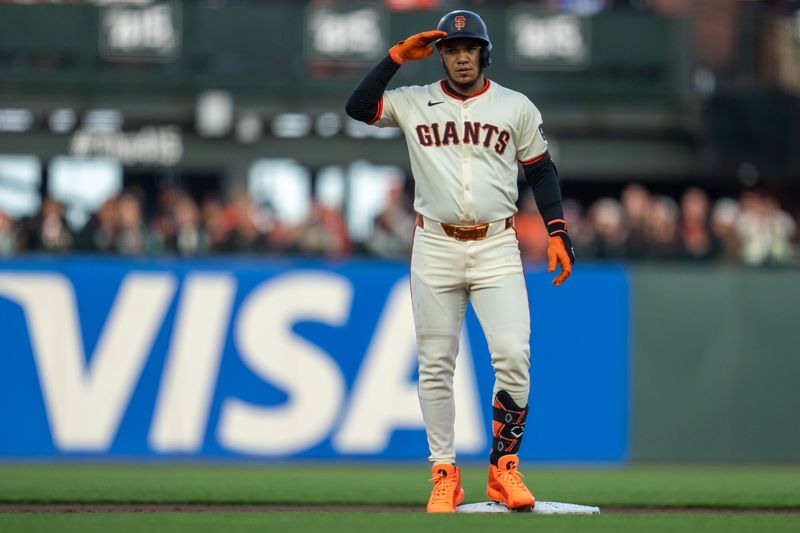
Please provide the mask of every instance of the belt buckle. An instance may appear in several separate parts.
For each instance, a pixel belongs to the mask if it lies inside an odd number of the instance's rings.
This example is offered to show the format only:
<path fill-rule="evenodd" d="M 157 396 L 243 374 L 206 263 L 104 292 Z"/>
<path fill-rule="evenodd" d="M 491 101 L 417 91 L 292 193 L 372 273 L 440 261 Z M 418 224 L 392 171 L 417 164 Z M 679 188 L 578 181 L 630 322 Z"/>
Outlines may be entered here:
<path fill-rule="evenodd" d="M 454 226 L 454 233 L 453 237 L 457 240 L 461 241 L 480 240 L 485 239 L 488 232 L 489 223 L 486 223 L 473 226 Z"/>

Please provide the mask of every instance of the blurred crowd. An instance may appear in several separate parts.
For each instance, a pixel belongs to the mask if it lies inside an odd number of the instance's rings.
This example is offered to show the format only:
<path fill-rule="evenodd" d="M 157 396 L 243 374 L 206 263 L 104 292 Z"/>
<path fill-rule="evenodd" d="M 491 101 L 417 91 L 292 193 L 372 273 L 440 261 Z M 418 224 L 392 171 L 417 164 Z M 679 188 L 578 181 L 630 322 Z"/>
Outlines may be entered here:
<path fill-rule="evenodd" d="M 305 254 L 317 256 L 344 256 L 350 252 L 351 243 L 340 211 L 317 204 L 312 205 L 308 216 L 301 224 L 285 225 L 278 222 L 269 209 L 255 205 L 245 190 L 235 190 L 224 200 L 217 195 L 209 195 L 199 202 L 182 188 L 171 186 L 159 190 L 157 202 L 147 202 L 141 190 L 131 189 L 107 200 L 79 230 L 72 230 L 62 205 L 51 197 L 45 197 L 37 216 L 23 218 L 15 223 L 0 211 L 0 256 L 23 252 L 76 253 L 84 252 L 129 255 L 168 255 L 193 256 L 223 253 L 272 253 Z"/>
<path fill-rule="evenodd" d="M 661 194 L 654 194 L 641 184 L 633 183 L 624 188 L 618 198 L 605 197 L 595 200 L 586 208 L 575 200 L 565 199 L 565 215 L 578 257 L 605 260 L 657 260 L 712 261 L 756 266 L 797 264 L 800 239 L 795 218 L 782 208 L 774 195 L 764 190 L 744 190 L 738 198 L 722 197 L 712 201 L 704 190 L 690 186 L 676 198 Z M 523 200 L 518 218 L 518 232 L 523 252 L 527 258 L 544 257 L 548 240 L 535 229 L 542 223 L 531 197 Z"/>
<path fill-rule="evenodd" d="M 160 190 L 155 201 L 146 202 L 142 193 L 132 188 L 106 201 L 79 230 L 73 230 L 68 223 L 61 203 L 46 197 L 38 214 L 15 221 L 0 211 L 0 256 L 32 252 L 195 256 L 227 253 L 308 256 L 334 258 L 358 255 L 392 258 L 408 257 L 416 219 L 407 194 L 399 188 L 391 192 L 381 212 L 374 218 L 371 232 L 362 243 L 352 240 L 341 210 L 319 203 L 312 203 L 306 217 L 297 224 L 283 224 L 267 206 L 255 205 L 245 190 L 235 190 L 226 197 L 211 194 L 198 201 L 180 187 L 172 186 Z M 712 200 L 704 190 L 690 186 L 677 197 L 652 193 L 644 186 L 635 182 L 624 187 L 618 197 L 601 197 L 585 205 L 575 199 L 565 199 L 565 217 L 580 260 L 663 260 L 709 261 L 757 265 L 800 264 L 800 235 L 795 218 L 782 208 L 775 196 L 764 190 L 745 190 L 736 198 L 725 197 Z M 527 191 L 521 198 L 515 225 L 524 259 L 538 262 L 546 257 L 548 238 L 532 195 Z"/>

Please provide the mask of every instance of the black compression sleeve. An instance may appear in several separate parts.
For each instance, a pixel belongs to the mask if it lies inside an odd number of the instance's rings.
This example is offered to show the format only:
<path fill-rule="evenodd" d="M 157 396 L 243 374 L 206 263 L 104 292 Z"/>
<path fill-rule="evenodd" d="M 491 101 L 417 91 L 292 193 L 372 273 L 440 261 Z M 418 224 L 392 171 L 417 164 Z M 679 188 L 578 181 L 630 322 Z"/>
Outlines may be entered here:
<path fill-rule="evenodd" d="M 563 205 L 557 170 L 548 152 L 545 152 L 544 157 L 532 164 L 523 166 L 525 178 L 532 189 L 537 206 L 545 224 L 557 219 L 564 219 Z"/>
<path fill-rule="evenodd" d="M 346 105 L 346 111 L 349 116 L 357 120 L 369 123 L 376 117 L 380 100 L 390 80 L 401 66 L 396 63 L 388 55 L 379 62 L 363 79 L 351 95 Z"/>

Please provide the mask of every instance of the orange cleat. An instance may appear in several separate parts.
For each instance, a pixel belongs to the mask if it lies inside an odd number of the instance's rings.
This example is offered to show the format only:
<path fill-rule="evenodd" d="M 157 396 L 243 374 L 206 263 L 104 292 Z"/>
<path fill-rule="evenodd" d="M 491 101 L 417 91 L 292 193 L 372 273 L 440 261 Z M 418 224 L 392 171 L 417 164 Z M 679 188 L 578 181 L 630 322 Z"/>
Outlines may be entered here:
<path fill-rule="evenodd" d="M 522 475 L 518 469 L 519 461 L 518 456 L 513 454 L 500 457 L 497 466 L 489 464 L 487 491 L 487 496 L 493 501 L 504 504 L 508 509 L 520 511 L 530 511 L 535 505 L 535 498 L 521 479 Z"/>
<path fill-rule="evenodd" d="M 457 505 L 463 501 L 464 495 L 459 468 L 454 465 L 445 463 L 433 464 L 432 471 L 434 486 L 427 505 L 427 513 L 450 513 L 454 512 Z"/>

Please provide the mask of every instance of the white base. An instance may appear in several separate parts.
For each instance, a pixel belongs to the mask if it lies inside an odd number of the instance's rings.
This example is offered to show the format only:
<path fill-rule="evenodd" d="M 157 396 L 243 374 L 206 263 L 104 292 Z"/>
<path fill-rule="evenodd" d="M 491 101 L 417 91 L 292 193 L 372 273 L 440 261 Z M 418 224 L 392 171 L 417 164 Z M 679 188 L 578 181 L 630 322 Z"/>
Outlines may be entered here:
<path fill-rule="evenodd" d="M 534 514 L 599 514 L 601 510 L 597 507 L 556 502 L 537 501 L 534 507 L 530 512 Z M 508 513 L 517 512 L 508 509 L 505 505 L 491 501 L 484 502 L 458 505 L 455 512 L 464 513 Z"/>

